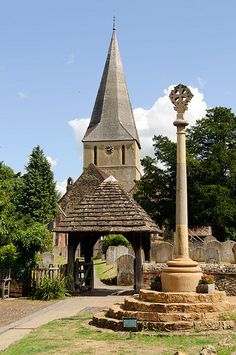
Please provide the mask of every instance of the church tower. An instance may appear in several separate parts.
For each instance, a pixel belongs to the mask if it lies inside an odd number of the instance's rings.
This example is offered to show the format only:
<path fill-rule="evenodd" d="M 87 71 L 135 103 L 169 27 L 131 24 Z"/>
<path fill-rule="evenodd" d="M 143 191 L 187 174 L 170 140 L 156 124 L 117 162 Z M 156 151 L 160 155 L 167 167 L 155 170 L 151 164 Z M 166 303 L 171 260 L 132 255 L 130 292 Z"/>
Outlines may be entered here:
<path fill-rule="evenodd" d="M 124 188 L 129 191 L 134 187 L 134 180 L 139 180 L 141 176 L 140 169 L 140 144 L 126 84 L 123 68 L 114 27 L 113 32 L 103 73 L 96 99 L 89 125 L 83 139 L 84 161 L 84 170 L 91 162 L 104 171 L 109 175 L 113 175 Z"/>

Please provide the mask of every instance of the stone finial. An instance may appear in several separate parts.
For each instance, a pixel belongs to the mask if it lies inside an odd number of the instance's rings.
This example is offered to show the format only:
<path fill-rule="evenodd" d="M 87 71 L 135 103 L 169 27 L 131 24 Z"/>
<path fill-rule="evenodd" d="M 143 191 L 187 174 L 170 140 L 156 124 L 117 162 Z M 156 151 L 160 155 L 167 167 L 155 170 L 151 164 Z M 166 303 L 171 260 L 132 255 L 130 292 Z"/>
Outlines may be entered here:
<path fill-rule="evenodd" d="M 169 96 L 170 99 L 174 106 L 174 109 L 178 112 L 176 113 L 181 113 L 183 114 L 187 109 L 188 104 L 191 100 L 193 96 L 193 95 L 188 87 L 184 85 L 180 84 L 174 87 Z"/>
<path fill-rule="evenodd" d="M 74 183 L 72 178 L 70 177 L 68 177 L 67 182 L 67 191 L 72 187 L 73 183 Z"/>

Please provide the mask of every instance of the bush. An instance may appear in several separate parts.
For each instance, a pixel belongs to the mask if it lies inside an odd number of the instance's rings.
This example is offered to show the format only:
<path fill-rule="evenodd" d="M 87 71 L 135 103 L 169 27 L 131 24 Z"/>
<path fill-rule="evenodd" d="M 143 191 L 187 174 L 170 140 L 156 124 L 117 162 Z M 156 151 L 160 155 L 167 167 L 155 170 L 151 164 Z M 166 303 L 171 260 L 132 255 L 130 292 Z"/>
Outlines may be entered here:
<path fill-rule="evenodd" d="M 44 277 L 41 282 L 39 287 L 36 288 L 35 292 L 34 299 L 43 300 L 60 299 L 64 298 L 69 295 L 68 291 L 66 287 L 66 279 L 64 278 L 57 278 L 51 279 L 48 277 Z"/>
<path fill-rule="evenodd" d="M 17 251 L 15 246 L 11 243 L 1 247 L 0 250 L 0 269 L 14 269 L 17 256 Z"/>
<path fill-rule="evenodd" d="M 105 254 L 109 246 L 114 246 L 123 245 L 127 247 L 131 247 L 131 245 L 129 242 L 123 235 L 119 234 L 110 234 L 112 235 L 107 235 L 104 240 L 102 247 L 102 253 Z"/>

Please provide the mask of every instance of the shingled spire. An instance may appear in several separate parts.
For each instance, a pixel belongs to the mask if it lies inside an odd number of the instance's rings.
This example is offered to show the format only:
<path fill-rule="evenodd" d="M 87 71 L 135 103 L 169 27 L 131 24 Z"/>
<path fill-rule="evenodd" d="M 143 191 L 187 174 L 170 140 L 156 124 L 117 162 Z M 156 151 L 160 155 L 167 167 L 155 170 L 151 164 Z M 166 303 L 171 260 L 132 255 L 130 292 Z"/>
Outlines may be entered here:
<path fill-rule="evenodd" d="M 113 32 L 103 73 L 100 85 L 94 107 L 89 125 L 83 139 L 84 155 L 84 162 L 83 166 L 85 170 L 91 162 L 108 175 L 113 175 L 128 192 L 133 189 L 136 180 L 139 180 L 141 176 L 140 157 L 140 144 L 128 93 L 117 41 L 115 27 L 113 22 Z"/>
<path fill-rule="evenodd" d="M 104 69 L 100 85 L 91 117 L 90 123 L 83 139 L 83 142 L 116 141 L 126 141 L 135 140 L 140 148 L 140 144 L 129 97 L 121 59 L 115 29 L 113 28 L 112 36 Z"/>

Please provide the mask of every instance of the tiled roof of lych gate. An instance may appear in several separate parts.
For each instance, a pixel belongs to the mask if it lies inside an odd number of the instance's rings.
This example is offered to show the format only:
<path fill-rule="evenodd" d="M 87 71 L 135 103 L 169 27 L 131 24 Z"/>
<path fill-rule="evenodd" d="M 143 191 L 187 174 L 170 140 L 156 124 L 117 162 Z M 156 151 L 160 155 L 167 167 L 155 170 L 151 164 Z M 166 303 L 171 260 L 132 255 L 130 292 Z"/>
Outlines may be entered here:
<path fill-rule="evenodd" d="M 108 177 L 108 175 L 100 169 L 91 163 L 85 171 L 81 175 L 73 184 L 69 189 L 62 197 L 59 202 L 59 204 L 64 213 L 67 213 L 67 211 L 72 209 L 83 199 L 85 195 L 92 193 L 100 184 L 102 181 Z"/>
<path fill-rule="evenodd" d="M 92 114 L 89 126 L 82 141 L 84 142 L 105 141 L 116 140 L 114 141 L 132 140 L 136 140 L 140 148 L 140 144 L 138 134 L 135 123 L 126 83 L 121 59 L 115 31 L 113 30 L 112 37 L 102 77 L 95 103 Z"/>
<path fill-rule="evenodd" d="M 56 226 L 55 231 L 60 232 L 97 232 L 110 233 L 141 232 L 158 233 L 160 230 L 153 220 L 149 216 L 123 189 L 113 177 L 109 177 L 100 184 L 93 193 L 88 195 L 76 206 L 68 211 L 67 212 L 67 216 L 62 218 L 58 225 Z"/>

